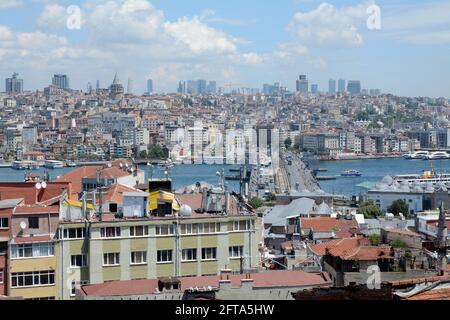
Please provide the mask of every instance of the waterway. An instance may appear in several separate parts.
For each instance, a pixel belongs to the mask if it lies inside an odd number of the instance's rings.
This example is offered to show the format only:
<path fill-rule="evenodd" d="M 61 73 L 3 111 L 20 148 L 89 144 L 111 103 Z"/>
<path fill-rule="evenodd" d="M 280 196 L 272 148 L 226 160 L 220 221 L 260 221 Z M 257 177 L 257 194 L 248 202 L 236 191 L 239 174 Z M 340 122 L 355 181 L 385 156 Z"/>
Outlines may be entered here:
<path fill-rule="evenodd" d="M 173 188 L 176 189 L 199 182 L 205 182 L 214 185 L 219 185 L 219 177 L 215 174 L 225 169 L 225 174 L 230 174 L 229 169 L 236 167 L 229 165 L 177 165 L 169 170 L 169 175 L 173 182 Z M 23 170 L 17 170 L 10 168 L 0 168 L 0 182 L 23 182 L 27 171 Z M 74 170 L 74 168 L 66 168 L 52 169 L 40 168 L 32 171 L 33 174 L 37 174 L 42 176 L 47 172 L 51 181 L 68 172 Z M 154 178 L 161 178 L 165 177 L 165 168 L 160 166 L 153 166 L 152 169 L 146 165 L 139 165 L 140 168 L 146 172 L 146 177 L 148 180 L 151 176 Z M 240 192 L 239 181 L 225 181 L 226 190 Z"/>
<path fill-rule="evenodd" d="M 330 193 L 349 196 L 364 193 L 382 179 L 385 175 L 409 174 L 419 174 L 430 167 L 429 161 L 420 160 L 407 160 L 400 158 L 386 158 L 384 159 L 354 160 L 342 161 L 320 161 L 314 165 L 328 170 L 327 172 L 320 172 L 319 175 L 336 176 L 337 180 L 325 181 L 320 181 L 320 185 L 323 190 Z M 213 185 L 218 185 L 219 181 L 216 173 L 225 170 L 225 174 L 229 174 L 229 169 L 236 167 L 229 165 L 176 165 L 170 171 L 170 176 L 173 181 L 173 187 L 176 189 L 199 182 L 206 182 Z M 9 168 L 0 168 L 0 181 L 4 182 L 9 181 L 23 181 L 24 177 L 25 171 L 20 171 Z M 72 170 L 74 168 L 50 169 L 41 168 L 32 172 L 41 175 L 48 171 L 51 181 Z M 160 178 L 165 177 L 164 168 L 159 166 L 154 166 L 152 174 L 149 166 L 144 165 L 140 165 L 140 168 L 146 172 L 147 180 L 151 175 L 155 178 Z M 434 168 L 439 172 L 450 172 L 450 160 L 435 160 L 433 163 Z M 341 172 L 350 169 L 358 170 L 362 173 L 362 177 L 340 177 Z M 239 192 L 239 181 L 224 181 L 228 190 Z"/>
<path fill-rule="evenodd" d="M 321 172 L 317 175 L 336 176 L 337 180 L 324 181 L 320 181 L 320 185 L 323 190 L 330 193 L 350 196 L 365 193 L 386 175 L 413 174 L 421 174 L 423 170 L 427 170 L 431 167 L 429 161 L 423 160 L 408 160 L 401 158 L 385 158 L 381 159 L 356 160 L 336 161 L 319 161 L 315 166 L 329 170 L 326 172 Z M 435 160 L 431 163 L 437 172 L 447 173 L 450 172 L 450 160 Z M 340 176 L 341 172 L 354 169 L 362 173 L 362 177 L 344 177 Z"/>

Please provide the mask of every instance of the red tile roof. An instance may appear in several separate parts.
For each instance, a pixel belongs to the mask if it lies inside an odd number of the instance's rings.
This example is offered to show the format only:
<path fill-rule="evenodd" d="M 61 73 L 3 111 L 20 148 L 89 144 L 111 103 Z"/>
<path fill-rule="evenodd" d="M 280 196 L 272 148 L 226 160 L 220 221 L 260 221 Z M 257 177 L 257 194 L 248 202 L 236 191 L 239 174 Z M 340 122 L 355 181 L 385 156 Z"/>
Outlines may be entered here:
<path fill-rule="evenodd" d="M 329 279 L 325 280 L 323 276 L 319 274 L 308 273 L 301 271 L 270 271 L 250 274 L 250 278 L 253 279 L 253 287 L 279 287 L 317 285 L 325 284 Z M 81 294 L 95 296 L 109 296 L 128 295 L 149 294 L 154 293 L 158 285 L 158 279 L 147 279 L 145 280 L 113 281 L 101 284 L 87 285 L 81 287 Z M 190 277 L 184 277 L 178 278 L 181 282 L 181 291 L 191 288 L 200 287 L 218 287 L 222 276 L 218 275 L 216 276 Z M 241 279 L 246 279 L 246 274 L 240 275 L 230 275 L 229 279 L 231 283 L 231 287 L 237 288 L 241 286 Z M 221 279 L 225 280 L 227 279 L 224 274 Z"/>
<path fill-rule="evenodd" d="M 51 199 L 55 198 L 59 196 L 65 191 L 67 191 L 69 195 L 72 191 L 72 186 L 70 181 L 64 182 L 58 181 L 60 182 L 48 182 L 46 188 L 38 190 L 35 187 L 35 183 L 27 182 L 8 182 L 0 183 L 0 200 L 23 198 L 26 205 L 34 204 L 47 201 Z"/>
<path fill-rule="evenodd" d="M 72 184 L 72 192 L 77 195 L 82 192 L 82 178 L 90 176 L 94 174 L 103 167 L 101 166 L 82 166 L 84 167 L 79 167 L 71 171 L 60 177 L 55 181 L 60 182 L 71 182 Z"/>
<path fill-rule="evenodd" d="M 315 232 L 330 232 L 334 231 L 337 237 L 342 238 L 349 237 L 353 234 L 349 231 L 353 228 L 358 230 L 358 224 L 356 220 L 351 220 L 339 219 L 328 217 L 316 217 L 312 218 L 300 218 L 300 225 L 301 229 L 309 229 Z"/>
<path fill-rule="evenodd" d="M 450 288 L 444 288 L 442 289 L 431 289 L 424 292 L 419 293 L 410 297 L 406 298 L 406 300 L 450 300 Z"/>
<path fill-rule="evenodd" d="M 330 249 L 329 252 L 332 255 L 340 258 L 343 260 L 348 260 L 367 261 L 376 260 L 380 258 L 391 259 L 390 252 L 390 247 L 376 246 L 361 246 L 350 248 L 341 248 L 337 246 Z"/>
<path fill-rule="evenodd" d="M 347 250 L 347 251 L 351 249 L 356 248 L 362 245 L 369 245 L 369 240 L 362 236 L 358 237 L 353 237 L 349 238 L 337 239 L 325 242 L 310 246 L 310 250 L 315 254 L 321 256 L 325 255 L 327 249 L 330 250 L 335 248 L 343 251 Z"/>

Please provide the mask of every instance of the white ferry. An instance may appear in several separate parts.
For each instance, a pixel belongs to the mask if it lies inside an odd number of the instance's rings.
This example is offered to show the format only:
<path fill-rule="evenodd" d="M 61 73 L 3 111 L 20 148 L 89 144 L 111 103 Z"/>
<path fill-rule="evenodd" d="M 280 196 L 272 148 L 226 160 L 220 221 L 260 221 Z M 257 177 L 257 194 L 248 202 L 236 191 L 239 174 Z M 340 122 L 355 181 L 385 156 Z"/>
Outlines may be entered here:
<path fill-rule="evenodd" d="M 450 156 L 447 152 L 439 151 L 438 152 L 434 152 L 430 153 L 427 157 L 427 159 L 431 160 L 444 159 L 449 159 L 450 157 Z"/>
<path fill-rule="evenodd" d="M 39 165 L 34 161 L 29 161 L 25 160 L 21 161 L 22 160 L 18 160 L 13 162 L 12 162 L 11 166 L 13 169 L 20 170 L 35 170 L 39 169 Z"/>
<path fill-rule="evenodd" d="M 429 183 L 433 184 L 440 183 L 450 183 L 450 173 L 443 173 L 437 174 L 433 168 L 429 169 L 431 170 L 425 170 L 424 169 L 423 174 L 397 175 L 393 177 L 393 180 L 398 182 L 399 183 L 403 182 L 412 183 Z"/>
<path fill-rule="evenodd" d="M 63 168 L 64 166 L 64 162 L 56 160 L 45 160 L 44 167 L 50 169 Z"/>
<path fill-rule="evenodd" d="M 430 152 L 428 151 L 416 151 L 402 156 L 406 159 L 428 159 L 428 157 L 430 154 Z"/>

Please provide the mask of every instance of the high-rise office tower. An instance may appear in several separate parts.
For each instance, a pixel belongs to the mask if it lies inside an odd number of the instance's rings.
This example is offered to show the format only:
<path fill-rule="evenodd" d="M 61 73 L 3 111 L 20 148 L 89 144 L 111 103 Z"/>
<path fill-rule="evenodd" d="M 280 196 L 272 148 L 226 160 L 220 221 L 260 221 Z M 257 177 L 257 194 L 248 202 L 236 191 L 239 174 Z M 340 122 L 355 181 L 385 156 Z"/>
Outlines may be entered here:
<path fill-rule="evenodd" d="M 19 79 L 18 77 L 18 73 L 13 73 L 12 77 L 10 78 L 6 78 L 5 83 L 5 90 L 7 94 L 23 93 L 23 79 Z"/>
<path fill-rule="evenodd" d="M 206 94 L 207 92 L 207 81 L 205 80 L 198 80 L 197 83 L 197 90 L 198 94 Z"/>
<path fill-rule="evenodd" d="M 148 79 L 147 82 L 147 92 L 148 94 L 152 94 L 153 92 L 153 81 L 152 79 Z"/>
<path fill-rule="evenodd" d="M 67 90 L 70 88 L 69 83 L 69 78 L 67 75 L 63 74 L 55 74 L 52 79 L 52 84 L 62 89 Z"/>
<path fill-rule="evenodd" d="M 328 89 L 328 93 L 331 94 L 335 94 L 336 92 L 336 80 L 334 79 L 330 79 L 329 82 Z"/>
<path fill-rule="evenodd" d="M 133 80 L 130 78 L 128 78 L 127 90 L 127 94 L 132 94 L 133 92 Z"/>
<path fill-rule="evenodd" d="M 197 94 L 197 82 L 194 80 L 188 80 L 187 82 L 187 86 L 186 90 L 188 94 Z"/>
<path fill-rule="evenodd" d="M 87 87 L 87 91 L 88 93 L 92 93 L 93 90 L 91 82 L 88 82 Z"/>
<path fill-rule="evenodd" d="M 306 75 L 300 75 L 299 78 L 296 83 L 296 91 L 299 92 L 303 93 L 307 93 L 309 88 L 308 88 L 309 86 L 308 81 Z"/>
<path fill-rule="evenodd" d="M 347 91 L 352 95 L 357 95 L 361 93 L 361 85 L 360 81 L 354 80 L 349 80 L 347 86 Z"/>
<path fill-rule="evenodd" d="M 338 82 L 338 92 L 341 93 L 345 92 L 346 84 L 346 80 L 342 79 L 339 79 Z"/>
<path fill-rule="evenodd" d="M 178 87 L 177 92 L 181 94 L 187 93 L 186 92 L 186 82 L 182 81 L 180 81 Z"/>
<path fill-rule="evenodd" d="M 98 79 L 96 82 L 96 90 L 99 90 L 100 88 L 100 82 Z"/>
<path fill-rule="evenodd" d="M 318 92 L 318 84 L 312 84 L 311 87 L 311 93 L 313 94 L 317 94 Z"/>
<path fill-rule="evenodd" d="M 216 87 L 216 81 L 210 81 L 208 85 L 208 93 L 213 94 L 215 94 L 217 90 Z"/>

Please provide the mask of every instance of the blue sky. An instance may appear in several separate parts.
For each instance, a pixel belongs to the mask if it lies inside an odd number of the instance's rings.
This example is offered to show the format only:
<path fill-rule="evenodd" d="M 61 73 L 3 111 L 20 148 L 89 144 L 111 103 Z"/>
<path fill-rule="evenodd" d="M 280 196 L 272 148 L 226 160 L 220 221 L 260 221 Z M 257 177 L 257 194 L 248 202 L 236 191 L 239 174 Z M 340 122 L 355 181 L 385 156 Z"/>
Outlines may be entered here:
<path fill-rule="evenodd" d="M 155 90 L 168 92 L 176 90 L 178 80 L 195 79 L 217 80 L 219 86 L 230 83 L 248 87 L 261 87 L 263 83 L 279 82 L 293 90 L 298 74 L 307 74 L 311 83 L 318 83 L 321 90 L 326 90 L 329 78 L 353 80 L 361 80 L 363 88 L 379 88 L 383 91 L 401 95 L 414 96 L 450 97 L 450 1 L 349 1 L 281 0 L 277 1 L 237 0 L 218 1 L 198 0 L 73 0 L 63 1 L 41 0 L 0 0 L 0 78 L 5 78 L 16 70 L 23 77 L 28 90 L 41 89 L 49 83 L 53 73 L 68 73 L 73 88 L 85 88 L 89 81 L 94 83 L 98 78 L 103 86 L 109 85 L 116 71 L 124 84 L 132 77 L 135 93 L 144 92 L 146 78 L 153 78 Z M 81 10 L 81 29 L 69 30 L 66 25 L 69 15 L 66 10 L 69 5 L 78 5 Z M 366 10 L 375 3 L 380 9 L 380 30 L 370 30 L 366 23 L 370 15 Z"/>

